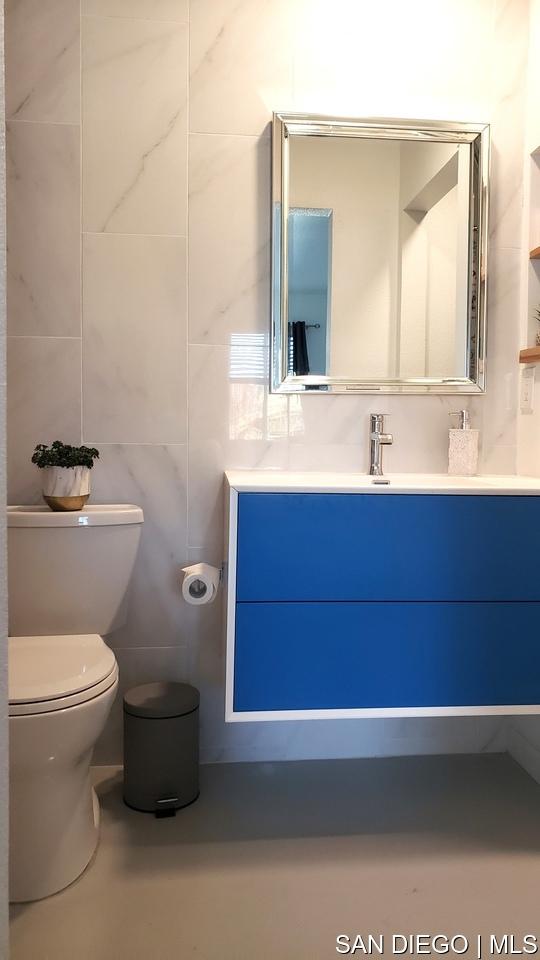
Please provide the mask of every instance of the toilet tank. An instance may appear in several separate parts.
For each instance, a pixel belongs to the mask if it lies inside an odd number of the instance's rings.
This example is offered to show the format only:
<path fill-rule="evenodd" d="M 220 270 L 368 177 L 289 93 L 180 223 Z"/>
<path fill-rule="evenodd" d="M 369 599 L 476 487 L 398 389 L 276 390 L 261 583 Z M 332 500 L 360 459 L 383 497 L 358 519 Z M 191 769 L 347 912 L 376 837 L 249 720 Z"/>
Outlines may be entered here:
<path fill-rule="evenodd" d="M 8 535 L 8 574 L 9 630 L 11 636 L 40 636 L 71 634 L 106 634 L 122 625 L 126 618 L 126 597 L 137 553 L 143 522 L 143 511 L 136 505 L 90 505 L 80 512 L 54 512 L 45 506 L 9 506 L 7 513 Z"/>

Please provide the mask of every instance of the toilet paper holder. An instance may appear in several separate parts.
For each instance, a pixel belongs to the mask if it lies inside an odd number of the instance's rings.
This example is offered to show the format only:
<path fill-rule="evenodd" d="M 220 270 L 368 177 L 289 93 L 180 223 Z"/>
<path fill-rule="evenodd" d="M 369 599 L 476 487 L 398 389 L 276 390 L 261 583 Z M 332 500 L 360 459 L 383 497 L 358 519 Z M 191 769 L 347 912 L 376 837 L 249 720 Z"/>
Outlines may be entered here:
<path fill-rule="evenodd" d="M 183 567 L 182 591 L 184 599 L 192 605 L 199 605 L 211 603 L 215 600 L 220 586 L 223 580 L 223 566 L 217 567 L 203 562 Z"/>

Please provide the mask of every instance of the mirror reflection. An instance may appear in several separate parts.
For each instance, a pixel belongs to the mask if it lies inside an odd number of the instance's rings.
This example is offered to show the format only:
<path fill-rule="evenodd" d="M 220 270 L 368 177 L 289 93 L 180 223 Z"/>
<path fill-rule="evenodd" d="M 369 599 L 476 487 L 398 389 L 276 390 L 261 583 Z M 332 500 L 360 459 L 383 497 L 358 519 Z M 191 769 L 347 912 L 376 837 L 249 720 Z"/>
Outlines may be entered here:
<path fill-rule="evenodd" d="M 477 360 L 479 351 L 477 314 L 479 259 L 480 155 L 473 138 L 461 142 L 404 137 L 339 135 L 334 129 L 330 136 L 290 132 L 287 138 L 286 205 L 275 206 L 275 239 L 286 237 L 286 297 L 280 296 L 281 316 L 273 320 L 281 325 L 282 371 L 290 386 L 296 378 L 342 381 L 396 384 L 408 381 L 465 381 L 473 387 L 478 378 Z M 281 293 L 281 278 L 274 276 L 275 301 Z M 275 268 L 280 266 L 275 249 Z"/>

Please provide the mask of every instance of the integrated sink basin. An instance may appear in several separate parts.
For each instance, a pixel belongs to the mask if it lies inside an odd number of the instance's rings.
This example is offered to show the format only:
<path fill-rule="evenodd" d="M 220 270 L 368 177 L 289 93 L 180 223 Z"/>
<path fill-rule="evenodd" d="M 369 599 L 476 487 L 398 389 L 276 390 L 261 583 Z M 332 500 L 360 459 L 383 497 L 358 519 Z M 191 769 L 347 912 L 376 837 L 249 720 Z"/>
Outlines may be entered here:
<path fill-rule="evenodd" d="M 515 475 L 451 476 L 444 474 L 388 473 L 381 477 L 374 477 L 364 473 L 303 472 L 263 470 L 244 470 L 240 471 L 227 471 L 226 476 L 229 487 L 238 491 L 278 492 L 349 493 L 361 492 L 378 493 L 434 493 L 465 493 L 503 495 L 535 495 L 540 493 L 540 478 Z"/>

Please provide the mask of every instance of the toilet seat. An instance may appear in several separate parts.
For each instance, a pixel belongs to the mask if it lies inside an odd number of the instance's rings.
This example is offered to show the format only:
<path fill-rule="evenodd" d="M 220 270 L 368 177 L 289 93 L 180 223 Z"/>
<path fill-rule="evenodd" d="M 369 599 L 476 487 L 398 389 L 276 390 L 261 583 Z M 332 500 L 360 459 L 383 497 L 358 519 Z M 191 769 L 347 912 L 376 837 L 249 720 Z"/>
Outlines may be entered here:
<path fill-rule="evenodd" d="M 93 634 L 44 637 L 9 637 L 9 716 L 27 716 L 59 710 L 89 701 L 108 690 L 118 680 L 118 670 L 114 654 L 100 636 Z"/>

